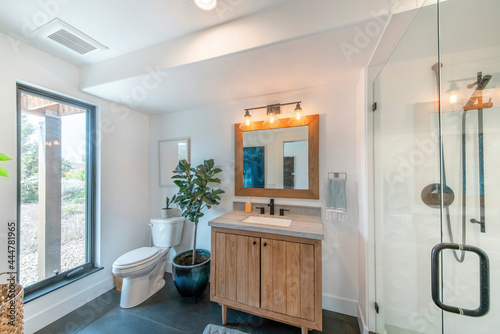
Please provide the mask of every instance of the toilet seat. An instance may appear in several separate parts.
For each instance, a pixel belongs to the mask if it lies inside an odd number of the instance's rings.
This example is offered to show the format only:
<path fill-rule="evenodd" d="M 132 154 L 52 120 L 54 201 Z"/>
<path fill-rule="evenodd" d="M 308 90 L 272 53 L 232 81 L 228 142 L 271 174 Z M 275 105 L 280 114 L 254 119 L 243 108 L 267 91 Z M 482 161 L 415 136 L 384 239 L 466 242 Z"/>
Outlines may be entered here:
<path fill-rule="evenodd" d="M 121 256 L 114 262 L 113 267 L 118 270 L 123 270 L 138 267 L 144 264 L 148 264 L 157 260 L 161 255 L 160 249 L 153 247 L 140 247 L 142 248 L 135 249 L 126 253 Z"/>

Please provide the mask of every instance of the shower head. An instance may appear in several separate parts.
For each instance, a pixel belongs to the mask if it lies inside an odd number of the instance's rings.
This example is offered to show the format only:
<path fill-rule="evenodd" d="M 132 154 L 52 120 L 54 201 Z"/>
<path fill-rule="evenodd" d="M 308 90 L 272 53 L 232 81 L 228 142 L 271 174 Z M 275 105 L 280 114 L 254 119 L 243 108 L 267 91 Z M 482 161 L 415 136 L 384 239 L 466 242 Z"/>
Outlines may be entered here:
<path fill-rule="evenodd" d="M 477 79 L 474 83 L 467 85 L 467 88 L 471 89 L 472 88 L 476 85 L 477 85 L 477 90 L 483 90 L 488 84 L 492 77 L 491 75 L 485 75 L 483 78 L 482 73 L 483 72 L 478 72 L 477 75 Z"/>
<path fill-rule="evenodd" d="M 477 79 L 474 83 L 467 86 L 468 88 L 472 88 L 477 85 L 476 89 L 472 94 L 468 101 L 463 108 L 464 112 L 471 110 L 478 110 L 482 112 L 483 109 L 493 108 L 492 98 L 489 98 L 489 102 L 483 102 L 483 94 L 482 90 L 484 90 L 492 78 L 492 75 L 485 75 L 483 78 L 482 72 L 477 72 Z"/>
<path fill-rule="evenodd" d="M 492 77 L 491 75 L 485 75 L 479 83 L 477 89 L 483 90 L 488 84 Z"/>

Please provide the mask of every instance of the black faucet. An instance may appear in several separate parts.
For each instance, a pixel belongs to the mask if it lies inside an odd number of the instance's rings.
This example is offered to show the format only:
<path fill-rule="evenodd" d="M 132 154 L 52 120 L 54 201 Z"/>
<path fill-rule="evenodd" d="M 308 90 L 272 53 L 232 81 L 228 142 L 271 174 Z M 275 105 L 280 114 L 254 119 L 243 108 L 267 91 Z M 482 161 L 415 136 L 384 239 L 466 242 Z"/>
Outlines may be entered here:
<path fill-rule="evenodd" d="M 290 210 L 282 208 L 281 207 L 279 215 L 282 216 L 284 216 L 284 212 L 286 211 L 290 211 Z"/>
<path fill-rule="evenodd" d="M 274 199 L 270 199 L 270 203 L 268 205 L 270 208 L 270 215 L 274 215 L 275 214 L 274 209 L 275 211 L 274 203 Z"/>
<path fill-rule="evenodd" d="M 255 207 L 255 209 L 260 209 L 260 214 L 265 214 L 265 207 Z"/>

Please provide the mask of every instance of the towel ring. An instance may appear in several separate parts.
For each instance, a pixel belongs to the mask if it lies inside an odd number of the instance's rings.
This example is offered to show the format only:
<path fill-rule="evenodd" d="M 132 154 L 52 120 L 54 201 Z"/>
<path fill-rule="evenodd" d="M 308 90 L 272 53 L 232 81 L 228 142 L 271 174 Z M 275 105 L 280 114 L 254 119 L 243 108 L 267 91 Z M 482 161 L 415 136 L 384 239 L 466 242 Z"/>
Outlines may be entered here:
<path fill-rule="evenodd" d="M 328 175 L 328 177 L 330 180 L 335 178 L 339 178 L 341 176 L 339 175 L 343 175 L 346 181 L 347 181 L 347 173 L 345 172 L 329 172 Z"/>

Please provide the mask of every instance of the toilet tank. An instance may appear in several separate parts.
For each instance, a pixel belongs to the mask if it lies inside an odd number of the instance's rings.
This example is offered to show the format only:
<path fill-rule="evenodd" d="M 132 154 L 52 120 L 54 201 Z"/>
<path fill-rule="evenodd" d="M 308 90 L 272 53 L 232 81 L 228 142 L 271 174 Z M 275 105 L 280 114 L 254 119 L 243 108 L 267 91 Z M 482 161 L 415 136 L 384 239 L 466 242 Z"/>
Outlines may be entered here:
<path fill-rule="evenodd" d="M 171 247 L 178 245 L 181 241 L 182 234 L 184 223 L 185 218 L 181 217 L 173 217 L 175 218 L 157 219 L 151 219 L 150 224 L 152 233 L 152 237 L 154 246 L 162 248 L 166 248 Z"/>

